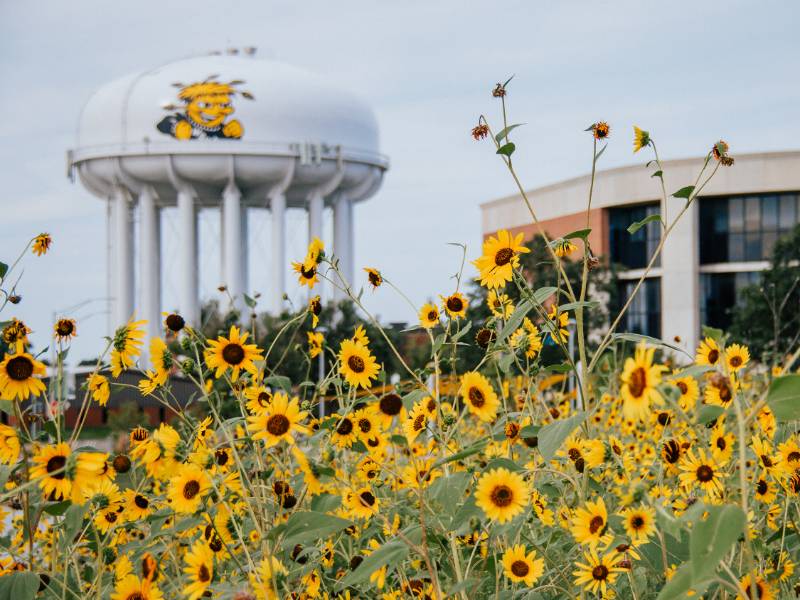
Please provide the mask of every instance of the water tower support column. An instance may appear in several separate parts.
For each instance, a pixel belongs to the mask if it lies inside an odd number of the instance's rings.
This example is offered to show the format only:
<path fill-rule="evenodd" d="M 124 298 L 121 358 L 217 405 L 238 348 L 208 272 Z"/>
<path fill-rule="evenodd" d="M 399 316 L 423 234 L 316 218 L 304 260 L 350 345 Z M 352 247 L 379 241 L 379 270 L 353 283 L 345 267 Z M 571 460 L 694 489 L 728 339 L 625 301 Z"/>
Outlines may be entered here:
<path fill-rule="evenodd" d="M 339 193 L 334 201 L 333 210 L 334 232 L 334 252 L 339 260 L 339 269 L 347 284 L 354 288 L 353 279 L 354 275 L 353 264 L 352 214 L 352 206 L 349 197 L 344 193 Z M 334 301 L 338 302 L 346 298 L 345 292 L 337 287 L 334 291 Z"/>
<path fill-rule="evenodd" d="M 156 337 L 161 334 L 160 298 L 161 300 L 160 279 L 160 210 L 156 203 L 157 199 L 154 190 L 149 186 L 144 186 L 141 191 L 138 200 L 140 221 L 139 225 L 140 295 L 141 318 L 148 319 L 147 332 L 149 338 Z M 143 353 L 143 363 L 147 363 L 146 353 L 147 347 Z"/>
<path fill-rule="evenodd" d="M 198 282 L 198 250 L 196 198 L 194 190 L 188 186 L 183 186 L 178 189 L 177 200 L 180 242 L 180 293 L 179 298 L 181 314 L 187 323 L 196 328 L 200 327 L 199 287 Z"/>
<path fill-rule="evenodd" d="M 113 276 L 116 284 L 114 291 L 114 313 L 112 325 L 115 329 L 129 320 L 133 314 L 134 275 L 133 252 L 133 222 L 128 191 L 118 184 L 114 189 L 112 198 L 113 208 L 114 231 L 115 263 Z"/>
<path fill-rule="evenodd" d="M 241 203 L 241 192 L 231 181 L 223 192 L 223 217 L 222 221 L 223 229 L 223 280 L 228 289 L 229 294 L 233 297 L 232 307 L 243 316 L 244 303 L 243 298 L 244 291 L 243 262 L 242 248 L 245 242 L 242 238 L 243 232 L 242 218 L 243 210 Z"/>

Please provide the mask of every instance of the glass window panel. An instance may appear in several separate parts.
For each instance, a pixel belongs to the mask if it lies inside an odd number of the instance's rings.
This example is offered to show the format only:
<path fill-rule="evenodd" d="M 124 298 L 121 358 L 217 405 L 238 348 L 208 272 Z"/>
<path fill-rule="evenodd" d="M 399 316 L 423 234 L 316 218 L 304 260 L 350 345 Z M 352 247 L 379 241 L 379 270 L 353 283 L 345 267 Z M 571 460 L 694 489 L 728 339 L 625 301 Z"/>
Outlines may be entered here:
<path fill-rule="evenodd" d="M 758 231 L 760 228 L 760 198 L 756 196 L 752 197 L 747 197 L 745 204 L 745 230 L 749 232 Z"/>
<path fill-rule="evenodd" d="M 744 261 L 758 261 L 762 259 L 761 242 L 761 235 L 757 232 L 753 233 L 747 233 L 745 237 Z"/>
<path fill-rule="evenodd" d="M 796 220 L 796 197 L 792 194 L 783 194 L 780 198 L 779 228 L 783 230 L 791 229 Z"/>
<path fill-rule="evenodd" d="M 739 233 L 740 234 L 732 234 L 728 236 L 728 260 L 731 262 L 737 262 L 745 260 L 745 250 L 744 235 Z"/>
<path fill-rule="evenodd" d="M 717 231 L 723 231 L 726 226 L 730 232 L 740 232 L 744 230 L 744 198 L 732 198 L 729 200 L 728 215 L 728 219 L 729 223 L 723 223 L 721 220 L 715 223 L 718 224 Z M 722 215 L 725 211 L 720 210 L 718 214 Z"/>
<path fill-rule="evenodd" d="M 661 318 L 660 303 L 660 278 L 648 278 L 643 284 L 639 291 L 632 301 L 621 322 L 620 331 L 639 333 L 656 337 L 660 337 L 660 322 Z M 619 282 L 619 291 L 620 307 L 628 298 L 635 287 L 635 282 L 629 281 Z"/>
<path fill-rule="evenodd" d="M 768 232 L 764 232 L 762 236 L 762 259 L 768 260 L 771 257 L 773 248 L 776 241 L 778 237 L 778 233 L 774 231 L 770 231 Z"/>
<path fill-rule="evenodd" d="M 650 215 L 659 213 L 659 203 L 655 204 L 613 208 L 609 210 L 609 230 L 610 238 L 609 243 L 612 262 L 628 268 L 642 268 L 646 266 L 660 239 L 660 226 L 655 222 L 641 228 L 633 234 L 628 233 L 627 228 L 633 223 L 641 221 Z"/>
<path fill-rule="evenodd" d="M 766 196 L 762 198 L 761 207 L 762 211 L 761 218 L 762 229 L 765 231 L 774 230 L 778 227 L 778 196 Z"/>

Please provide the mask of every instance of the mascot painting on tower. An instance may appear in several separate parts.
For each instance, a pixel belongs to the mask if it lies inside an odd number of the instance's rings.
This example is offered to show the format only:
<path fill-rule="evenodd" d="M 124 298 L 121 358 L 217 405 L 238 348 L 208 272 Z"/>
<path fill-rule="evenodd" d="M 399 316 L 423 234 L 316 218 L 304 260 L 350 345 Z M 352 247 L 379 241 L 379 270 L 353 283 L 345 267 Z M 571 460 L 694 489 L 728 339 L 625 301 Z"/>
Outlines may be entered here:
<path fill-rule="evenodd" d="M 158 130 L 180 140 L 203 138 L 241 139 L 245 130 L 239 120 L 230 118 L 235 110 L 231 101 L 237 94 L 252 101 L 253 95 L 248 92 L 237 90 L 236 86 L 243 84 L 243 81 L 235 80 L 225 83 L 216 81 L 217 75 L 211 75 L 203 81 L 189 84 L 178 83 L 172 84 L 179 89 L 178 98 L 183 104 L 178 106 L 171 104 L 164 106 L 165 110 L 177 111 L 173 114 L 165 117 L 156 125 Z"/>

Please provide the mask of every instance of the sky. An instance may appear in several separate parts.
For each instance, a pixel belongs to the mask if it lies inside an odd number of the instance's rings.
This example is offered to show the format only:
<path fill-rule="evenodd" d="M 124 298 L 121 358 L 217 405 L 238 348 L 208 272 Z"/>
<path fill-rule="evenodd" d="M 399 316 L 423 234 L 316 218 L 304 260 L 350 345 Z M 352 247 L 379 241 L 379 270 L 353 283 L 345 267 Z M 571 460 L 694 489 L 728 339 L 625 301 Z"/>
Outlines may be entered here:
<path fill-rule="evenodd" d="M 0 114 L 4 115 L 0 132 L 0 261 L 12 262 L 30 238 L 43 230 L 52 233 L 55 245 L 45 257 L 25 256 L 18 289 L 23 302 L 5 309 L 0 320 L 21 317 L 34 331 L 32 339 L 39 351 L 48 345 L 53 315 L 77 317 L 79 334 L 70 353 L 74 361 L 100 352 L 106 328 L 105 204 L 66 176 L 66 151 L 74 146 L 79 111 L 95 89 L 111 80 L 175 58 L 233 47 L 256 46 L 260 58 L 273 58 L 326 75 L 373 106 L 380 126 L 381 150 L 392 162 L 379 193 L 355 209 L 356 267 L 376 266 L 417 305 L 453 289 L 462 251 L 448 242 L 466 243 L 469 260 L 480 255 L 480 203 L 515 192 L 514 184 L 488 141 L 474 143 L 469 132 L 483 112 L 498 128 L 499 106 L 489 93 L 496 82 L 515 76 L 509 88 L 510 121 L 526 123 L 515 132 L 515 164 L 527 189 L 585 174 L 591 166 L 591 138 L 582 130 L 599 119 L 611 123 L 611 137 L 600 166 L 606 168 L 647 161 L 630 150 L 633 123 L 651 132 L 664 159 L 703 155 L 720 137 L 729 142 L 732 154 L 799 148 L 800 4 L 796 0 L 716 3 L 677 0 L 667 3 L 632 1 L 567 2 L 431 0 L 381 1 L 149 1 L 128 2 L 39 0 L 35 2 L 0 0 Z M 201 285 L 204 299 L 213 298 L 219 279 L 217 221 L 204 217 Z M 415 321 L 411 307 L 389 288 L 365 295 L 366 306 L 386 321 Z M 258 259 L 268 261 L 269 236 L 255 222 L 251 229 L 251 290 L 266 292 L 267 274 L 258 271 Z M 305 226 L 297 216 L 289 220 L 290 257 L 302 257 Z M 164 307 L 176 302 L 171 266 L 165 265 Z M 293 280 L 289 292 L 299 299 Z"/>

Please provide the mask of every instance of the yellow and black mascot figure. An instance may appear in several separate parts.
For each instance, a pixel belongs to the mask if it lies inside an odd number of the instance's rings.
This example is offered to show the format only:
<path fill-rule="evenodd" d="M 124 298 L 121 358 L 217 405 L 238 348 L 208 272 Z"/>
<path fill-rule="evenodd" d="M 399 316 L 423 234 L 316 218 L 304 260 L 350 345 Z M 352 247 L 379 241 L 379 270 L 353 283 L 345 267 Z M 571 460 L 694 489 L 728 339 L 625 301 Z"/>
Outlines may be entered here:
<path fill-rule="evenodd" d="M 177 97 L 183 102 L 182 106 L 168 105 L 164 108 L 168 110 L 178 110 L 174 114 L 164 117 L 157 125 L 157 130 L 181 140 L 203 138 L 241 139 L 245 130 L 239 120 L 229 118 L 235 111 L 231 101 L 237 94 L 252 100 L 253 96 L 248 92 L 238 90 L 234 87 L 245 82 L 237 80 L 226 83 L 214 81 L 215 75 L 203 81 L 187 85 L 180 83 L 172 84 L 180 89 Z"/>

